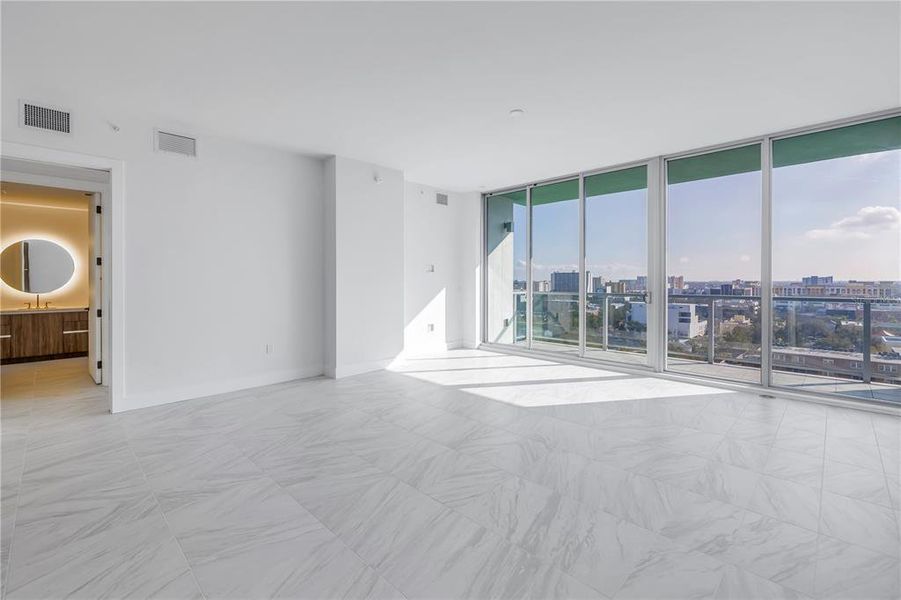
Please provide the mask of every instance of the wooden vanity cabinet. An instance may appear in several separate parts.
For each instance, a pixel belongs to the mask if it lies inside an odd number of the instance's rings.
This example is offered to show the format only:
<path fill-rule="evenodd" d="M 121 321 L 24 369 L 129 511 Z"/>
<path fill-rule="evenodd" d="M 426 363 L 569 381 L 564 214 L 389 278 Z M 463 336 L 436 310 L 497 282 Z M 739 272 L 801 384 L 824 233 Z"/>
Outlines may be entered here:
<path fill-rule="evenodd" d="M 51 310 L 14 313 L 5 313 L 0 316 L 0 334 L 2 342 L 0 362 L 4 363 L 23 362 L 80 356 L 86 356 L 88 349 L 88 310 L 64 310 L 55 311 Z"/>

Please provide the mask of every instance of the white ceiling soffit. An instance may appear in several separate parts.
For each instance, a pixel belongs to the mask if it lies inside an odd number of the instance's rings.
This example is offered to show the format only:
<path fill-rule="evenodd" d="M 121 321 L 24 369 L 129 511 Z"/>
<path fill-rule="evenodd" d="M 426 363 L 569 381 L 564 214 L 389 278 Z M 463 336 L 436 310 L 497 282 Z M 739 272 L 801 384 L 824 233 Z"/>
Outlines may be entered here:
<path fill-rule="evenodd" d="M 101 114 L 144 116 L 159 123 L 182 122 L 198 131 L 317 154 L 337 154 L 403 169 L 410 180 L 453 191 L 496 187 L 888 108 L 901 104 L 899 73 L 899 2 L 818 2 L 378 3 L 214 3 L 2 3 L 2 75 L 4 107 L 14 106 L 17 97 L 34 97 L 73 108 L 88 105 Z M 508 117 L 514 107 L 526 110 L 519 119 Z"/>

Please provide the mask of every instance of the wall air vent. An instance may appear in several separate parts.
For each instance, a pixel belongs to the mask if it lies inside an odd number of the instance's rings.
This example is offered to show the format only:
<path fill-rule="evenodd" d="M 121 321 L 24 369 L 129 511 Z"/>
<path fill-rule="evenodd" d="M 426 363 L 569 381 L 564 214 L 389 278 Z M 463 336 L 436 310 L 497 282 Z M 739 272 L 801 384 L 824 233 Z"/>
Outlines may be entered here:
<path fill-rule="evenodd" d="M 70 112 L 54 108 L 39 105 L 31 102 L 20 101 L 20 124 L 23 126 L 66 134 L 70 134 L 71 120 Z"/>
<path fill-rule="evenodd" d="M 155 150 L 178 154 L 191 157 L 197 157 L 197 140 L 193 138 L 157 130 L 155 133 Z"/>
<path fill-rule="evenodd" d="M 437 193 L 436 196 L 436 200 L 437 204 L 447 206 L 448 204 L 448 195 L 443 193 Z"/>

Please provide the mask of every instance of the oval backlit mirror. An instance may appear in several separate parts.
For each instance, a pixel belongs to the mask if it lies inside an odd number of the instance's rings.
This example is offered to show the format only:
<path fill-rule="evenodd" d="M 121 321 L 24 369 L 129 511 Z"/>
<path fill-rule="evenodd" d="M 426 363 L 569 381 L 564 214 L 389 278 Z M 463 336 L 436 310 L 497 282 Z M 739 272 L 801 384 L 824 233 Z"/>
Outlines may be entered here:
<path fill-rule="evenodd" d="M 75 265 L 73 257 L 65 248 L 51 241 L 38 239 L 28 239 L 12 244 L 4 249 L 0 255 L 0 277 L 9 286 L 26 293 L 43 294 L 59 289 L 69 281 L 74 273 Z"/>

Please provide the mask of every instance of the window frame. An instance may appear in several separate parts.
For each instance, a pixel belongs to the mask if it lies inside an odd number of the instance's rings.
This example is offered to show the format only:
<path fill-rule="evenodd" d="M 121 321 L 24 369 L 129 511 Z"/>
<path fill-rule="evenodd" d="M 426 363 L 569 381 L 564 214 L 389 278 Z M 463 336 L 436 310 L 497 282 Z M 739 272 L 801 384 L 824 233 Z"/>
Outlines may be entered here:
<path fill-rule="evenodd" d="M 578 178 L 580 207 L 579 240 L 580 305 L 579 310 L 579 355 L 574 359 L 591 365 L 605 365 L 627 370 L 644 370 L 668 374 L 674 378 L 747 390 L 777 390 L 787 395 L 845 403 L 886 404 L 878 400 L 856 399 L 829 392 L 793 391 L 772 382 L 774 355 L 772 335 L 773 301 L 772 264 L 772 203 L 773 145 L 776 141 L 901 116 L 901 107 L 813 124 L 685 151 L 661 155 L 519 184 L 483 192 L 481 196 L 480 310 L 478 340 L 488 349 L 523 351 L 529 354 L 554 359 L 560 356 L 531 348 L 532 288 L 531 187 Z M 756 384 L 713 377 L 670 373 L 666 370 L 667 318 L 667 298 L 666 229 L 667 225 L 666 164 L 670 161 L 755 144 L 760 144 L 762 192 L 760 233 L 761 237 L 761 366 L 761 381 Z M 647 242 L 648 246 L 647 365 L 621 363 L 595 356 L 585 357 L 585 289 L 585 177 L 636 167 L 647 165 Z M 487 198 L 493 195 L 525 188 L 527 192 L 527 305 L 529 345 L 525 348 L 502 344 L 492 344 L 486 340 L 487 296 L 488 277 L 486 266 L 487 233 L 486 228 Z M 783 290 L 783 295 L 792 296 L 794 290 Z"/>

